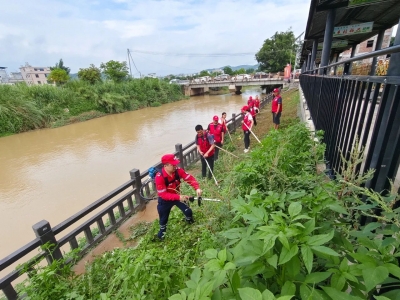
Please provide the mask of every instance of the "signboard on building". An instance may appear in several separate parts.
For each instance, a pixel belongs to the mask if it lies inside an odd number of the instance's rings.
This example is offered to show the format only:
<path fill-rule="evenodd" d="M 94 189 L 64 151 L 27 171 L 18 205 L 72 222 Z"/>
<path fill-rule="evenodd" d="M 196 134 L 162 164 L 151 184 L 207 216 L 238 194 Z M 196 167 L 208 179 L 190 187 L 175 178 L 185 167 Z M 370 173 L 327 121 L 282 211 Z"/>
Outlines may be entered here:
<path fill-rule="evenodd" d="M 350 8 L 355 7 L 368 5 L 386 1 L 387 0 L 349 0 L 348 8 Z"/>
<path fill-rule="evenodd" d="M 338 37 L 350 35 L 365 33 L 371 32 L 373 28 L 373 22 L 369 22 L 365 23 L 362 23 L 349 25 L 336 27 L 334 29 L 333 37 Z"/>
<path fill-rule="evenodd" d="M 342 48 L 348 46 L 348 41 L 346 40 L 334 40 L 336 41 L 332 41 L 332 45 L 331 48 Z M 318 48 L 319 50 L 323 48 L 323 43 L 318 43 Z"/>

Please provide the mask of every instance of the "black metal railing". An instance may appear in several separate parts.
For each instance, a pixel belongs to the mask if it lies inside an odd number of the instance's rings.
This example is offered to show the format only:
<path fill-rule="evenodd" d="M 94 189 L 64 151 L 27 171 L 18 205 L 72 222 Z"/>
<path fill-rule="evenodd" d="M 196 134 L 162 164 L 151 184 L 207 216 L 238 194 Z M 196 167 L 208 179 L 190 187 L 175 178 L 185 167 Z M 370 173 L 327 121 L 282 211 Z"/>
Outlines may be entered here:
<path fill-rule="evenodd" d="M 373 179 L 368 182 L 366 186 L 380 192 L 390 187 L 389 179 L 394 180 L 399 166 L 400 148 L 400 92 L 398 87 L 400 83 L 400 76 L 356 76 L 346 75 L 349 71 L 350 64 L 355 61 L 400 52 L 400 45 L 362 55 L 324 67 L 305 72 L 300 77 L 300 83 L 315 129 L 324 131 L 324 141 L 326 145 L 325 156 L 328 168 L 333 176 L 337 173 L 341 174 L 341 154 L 347 160 L 358 138 L 360 148 L 364 148 L 365 158 L 363 162 L 358 168 L 358 172 L 364 172 L 370 169 L 376 169 Z M 344 76 L 328 76 L 330 68 L 337 66 L 344 64 Z"/>
<path fill-rule="evenodd" d="M 6 272 L 6 268 L 10 267 L 15 263 L 19 262 L 22 267 L 18 267 L 0 278 L 0 288 L 8 300 L 13 300 L 18 299 L 18 295 L 13 286 L 13 282 L 21 276 L 28 270 L 33 268 L 36 264 L 46 258 L 48 264 L 52 263 L 53 259 L 62 259 L 61 247 L 67 246 L 69 251 L 77 249 L 81 257 L 102 240 L 110 233 L 116 229 L 127 219 L 136 212 L 143 209 L 147 202 L 142 199 L 139 194 L 143 181 L 144 185 L 144 191 L 148 193 L 155 188 L 152 181 L 142 180 L 148 176 L 148 170 L 141 173 L 137 168 L 130 171 L 131 179 L 91 204 L 66 220 L 52 228 L 48 222 L 44 220 L 39 222 L 32 227 L 36 235 L 35 239 L 4 258 L 0 260 L 0 272 Z M 180 158 L 183 167 L 185 168 L 197 162 L 200 158 L 194 141 L 183 147 L 182 144 L 176 144 L 173 154 Z M 232 114 L 232 118 L 227 121 L 227 127 L 230 132 L 235 132 L 240 126 L 242 118 L 242 114 Z M 49 242 L 56 246 L 50 253 L 42 249 L 36 256 L 37 248 Z M 55 235 L 59 235 L 72 226 L 76 226 L 72 231 L 57 240 Z M 271 101 L 272 97 L 269 95 L 260 102 L 262 107 Z M 91 216 L 89 215 L 97 209 L 102 210 Z M 157 168 L 161 167 L 161 162 L 153 166 Z M 90 218 L 82 222 L 82 221 L 86 217 Z M 104 204 L 108 206 L 101 209 Z M 84 239 L 78 238 L 83 235 Z M 78 224 L 79 220 L 83 223 Z M 21 259 L 26 261 L 20 262 Z"/>

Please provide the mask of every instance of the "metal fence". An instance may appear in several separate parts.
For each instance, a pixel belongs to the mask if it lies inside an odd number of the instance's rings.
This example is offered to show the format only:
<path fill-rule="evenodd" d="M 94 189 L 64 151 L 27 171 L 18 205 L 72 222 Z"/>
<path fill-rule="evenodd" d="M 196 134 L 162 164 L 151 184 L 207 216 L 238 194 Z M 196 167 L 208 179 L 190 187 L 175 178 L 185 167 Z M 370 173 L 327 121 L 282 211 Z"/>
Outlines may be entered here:
<path fill-rule="evenodd" d="M 142 180 L 149 175 L 147 170 L 141 173 L 137 168 L 130 171 L 131 179 L 85 208 L 63 222 L 52 228 L 48 222 L 44 220 L 39 222 L 32 227 L 35 234 L 36 238 L 30 242 L 6 257 L 0 260 L 0 272 L 6 271 L 4 270 L 17 262 L 22 266 L 15 269 L 1 278 L 0 279 L 0 288 L 8 300 L 18 299 L 18 294 L 13 286 L 13 282 L 29 270 L 30 270 L 38 263 L 46 259 L 48 264 L 51 264 L 54 259 L 62 259 L 61 247 L 67 246 L 67 252 L 76 249 L 78 250 L 78 254 L 81 258 L 92 248 L 102 240 L 110 233 L 115 230 L 126 220 L 136 212 L 143 209 L 147 202 L 142 199 L 139 194 L 143 182 L 144 191 L 148 193 L 155 188 L 153 181 Z M 200 158 L 194 141 L 185 146 L 181 144 L 176 144 L 174 154 L 180 159 L 182 168 L 185 168 L 197 162 Z M 242 114 L 232 114 L 232 118 L 227 121 L 227 127 L 230 132 L 234 132 L 241 126 Z M 51 252 L 42 249 L 39 254 L 33 255 L 39 247 L 47 243 L 55 245 Z M 78 225 L 78 221 L 90 214 L 102 206 L 109 204 L 87 220 Z M 55 237 L 72 226 L 77 226 L 67 234 L 58 239 Z M 270 94 L 260 102 L 262 107 L 272 100 Z M 161 163 L 154 165 L 157 168 L 161 167 Z M 29 260 L 26 258 L 34 256 Z M 25 258 L 24 262 L 19 261 Z"/>
<path fill-rule="evenodd" d="M 337 173 L 341 174 L 341 154 L 348 161 L 350 153 L 358 139 L 360 149 L 364 148 L 365 158 L 363 162 L 358 168 L 357 172 L 364 172 L 370 169 L 376 170 L 373 178 L 367 182 L 366 186 L 380 192 L 390 187 L 388 178 L 394 181 L 398 170 L 400 159 L 400 93 L 399 89 L 400 79 L 400 66 L 392 66 L 392 72 L 388 71 L 389 76 L 348 76 L 352 62 L 382 55 L 400 52 L 400 45 L 398 45 L 353 58 L 324 67 L 321 72 L 328 75 L 331 69 L 344 64 L 344 76 L 317 75 L 319 69 L 306 72 L 300 76 L 300 83 L 316 130 L 323 130 L 326 147 L 325 156 L 328 168 L 333 176 Z"/>

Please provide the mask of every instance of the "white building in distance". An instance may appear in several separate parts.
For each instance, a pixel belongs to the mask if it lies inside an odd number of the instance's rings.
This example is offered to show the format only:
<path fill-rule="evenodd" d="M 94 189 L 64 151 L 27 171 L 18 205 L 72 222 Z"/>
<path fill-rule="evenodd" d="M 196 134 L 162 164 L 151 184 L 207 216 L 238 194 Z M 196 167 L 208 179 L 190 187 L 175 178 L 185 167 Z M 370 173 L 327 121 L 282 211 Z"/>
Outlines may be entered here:
<path fill-rule="evenodd" d="M 48 84 L 47 78 L 49 75 L 51 71 L 49 67 L 33 67 L 26 63 L 25 66 L 20 67 L 20 69 L 22 76 L 23 80 L 29 85 L 37 85 Z"/>

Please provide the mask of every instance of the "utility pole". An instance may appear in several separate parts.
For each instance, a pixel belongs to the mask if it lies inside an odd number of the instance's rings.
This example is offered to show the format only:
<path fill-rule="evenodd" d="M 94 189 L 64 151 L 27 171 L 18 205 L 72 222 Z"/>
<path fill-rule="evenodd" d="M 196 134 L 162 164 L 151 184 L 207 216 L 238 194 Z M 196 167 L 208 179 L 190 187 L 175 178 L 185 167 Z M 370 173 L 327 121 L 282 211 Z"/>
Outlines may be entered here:
<path fill-rule="evenodd" d="M 130 73 L 131 79 L 132 77 L 132 73 L 130 59 L 130 52 L 128 48 L 127 50 L 128 61 L 129 65 Z"/>
<path fill-rule="evenodd" d="M 295 71 L 294 73 L 295 67 L 296 65 L 298 60 L 299 54 L 299 49 L 296 49 L 296 55 L 294 63 L 293 74 L 293 79 L 295 79 Z M 293 45 L 297 44 L 296 43 L 296 41 L 300 39 L 300 43 L 301 41 L 301 37 L 303 36 L 304 32 L 302 32 L 294 41 L 294 43 Z M 291 51 L 290 60 L 290 64 L 292 67 L 291 63 L 291 59 L 293 47 L 292 47 Z"/>

